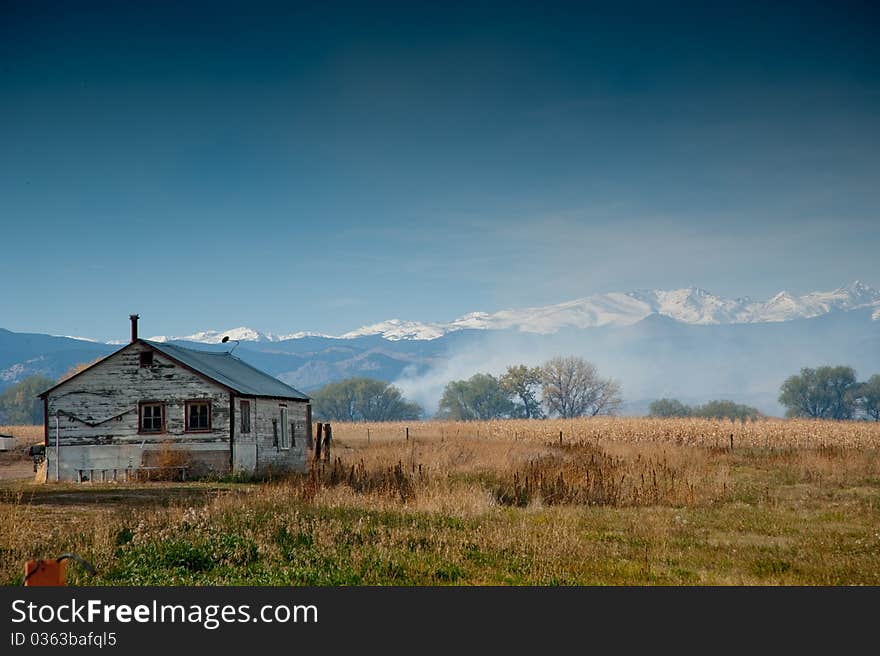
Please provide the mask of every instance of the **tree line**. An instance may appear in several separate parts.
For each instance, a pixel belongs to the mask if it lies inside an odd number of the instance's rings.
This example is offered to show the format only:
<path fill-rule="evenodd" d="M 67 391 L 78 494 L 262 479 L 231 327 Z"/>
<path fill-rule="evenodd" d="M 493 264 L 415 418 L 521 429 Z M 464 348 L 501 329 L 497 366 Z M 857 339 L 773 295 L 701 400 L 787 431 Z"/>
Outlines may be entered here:
<path fill-rule="evenodd" d="M 466 380 L 452 381 L 446 386 L 439 402 L 437 417 L 454 420 L 485 420 L 505 418 L 542 418 L 546 416 L 556 416 L 566 418 L 612 414 L 617 411 L 622 403 L 619 384 L 614 379 L 602 377 L 594 365 L 582 358 L 574 356 L 560 356 L 550 359 L 541 366 L 531 367 L 521 364 L 509 366 L 498 378 L 488 373 L 479 373 Z"/>
<path fill-rule="evenodd" d="M 316 419 L 323 421 L 368 421 L 372 422 L 406 420 L 415 420 L 421 418 L 424 412 L 420 405 L 404 398 L 400 388 L 383 381 L 361 377 L 357 377 L 329 384 L 311 394 L 313 413 Z"/>
<path fill-rule="evenodd" d="M 619 384 L 614 380 L 600 376 L 595 366 L 581 357 L 555 357 L 537 368 L 521 364 L 509 366 L 505 372 L 497 377 L 489 373 L 478 373 L 467 379 L 448 382 L 442 394 L 437 414 L 438 418 L 467 421 L 509 418 L 540 418 L 550 415 L 568 418 L 614 413 L 622 403 Z M 400 389 L 388 383 L 365 378 L 354 378 L 325 386 L 312 394 L 313 414 L 321 420 L 358 421 L 384 421 L 417 419 L 424 416 L 424 410 L 417 404 L 404 398 Z"/>
<path fill-rule="evenodd" d="M 0 424 L 9 425 L 34 425 L 43 423 L 43 404 L 38 395 L 53 385 L 55 380 L 42 375 L 33 375 L 24 379 L 17 384 L 6 389 L 0 395 Z"/>
<path fill-rule="evenodd" d="M 786 417 L 837 420 L 849 420 L 860 419 L 880 422 L 880 375 L 873 375 L 863 382 L 859 382 L 854 368 L 846 366 L 823 366 L 816 368 L 803 368 L 800 372 L 787 378 L 781 386 L 778 398 L 779 403 L 786 408 Z M 762 414 L 757 409 L 730 401 L 716 400 L 693 408 L 676 399 L 664 398 L 652 402 L 649 406 L 649 415 L 655 417 L 700 417 L 738 419 L 757 419 Z"/>
<path fill-rule="evenodd" d="M 746 405 L 738 404 L 729 400 L 713 400 L 699 406 L 689 406 L 676 399 L 663 398 L 651 402 L 649 406 L 649 416 L 665 418 L 678 417 L 696 417 L 716 419 L 747 420 L 755 420 L 764 415 L 758 409 Z"/>

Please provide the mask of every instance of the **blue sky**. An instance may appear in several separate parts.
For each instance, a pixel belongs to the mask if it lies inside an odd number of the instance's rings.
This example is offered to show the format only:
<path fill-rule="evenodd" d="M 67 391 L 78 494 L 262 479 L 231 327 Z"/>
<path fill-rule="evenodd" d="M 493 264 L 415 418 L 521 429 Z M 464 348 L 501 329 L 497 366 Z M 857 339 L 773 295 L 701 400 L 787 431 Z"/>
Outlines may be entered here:
<path fill-rule="evenodd" d="M 696 285 L 724 295 L 768 296 L 784 288 L 794 292 L 834 288 L 857 278 L 880 287 L 880 56 L 878 14 L 868 3 L 741 5 L 615 3 L 615 9 L 573 5 L 442 3 L 421 6 L 253 3 L 180 3 L 0 3 L 0 326 L 14 330 L 125 339 L 128 312 L 140 312 L 144 334 L 179 334 L 245 324 L 272 333 L 305 330 L 340 332 L 389 317 L 444 321 L 470 311 L 552 303 L 600 292 Z"/>

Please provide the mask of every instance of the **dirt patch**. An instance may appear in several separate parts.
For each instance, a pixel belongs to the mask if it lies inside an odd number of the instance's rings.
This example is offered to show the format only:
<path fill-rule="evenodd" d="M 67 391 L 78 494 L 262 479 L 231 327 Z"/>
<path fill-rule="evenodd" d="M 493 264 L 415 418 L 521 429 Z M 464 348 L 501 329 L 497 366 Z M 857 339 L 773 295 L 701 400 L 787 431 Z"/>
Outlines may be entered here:
<path fill-rule="evenodd" d="M 17 449 L 6 451 L 0 451 L 0 480 L 11 480 L 32 479 L 34 475 L 33 464 L 33 459 L 24 448 L 15 448 Z"/>
<path fill-rule="evenodd" d="M 228 494 L 241 494 L 246 490 L 233 490 L 220 486 L 190 485 L 171 485 L 162 483 L 121 486 L 113 484 L 91 486 L 87 484 L 77 484 L 76 486 L 45 484 L 30 486 L 6 491 L 4 496 L 20 495 L 20 503 L 33 506 L 78 507 L 92 507 L 99 506 L 103 508 L 143 506 L 169 506 L 181 504 L 204 503 L 211 498 Z"/>
<path fill-rule="evenodd" d="M 0 464 L 0 480 L 31 480 L 34 476 L 33 466 L 32 462 L 18 462 L 6 464 L 7 463 Z"/>

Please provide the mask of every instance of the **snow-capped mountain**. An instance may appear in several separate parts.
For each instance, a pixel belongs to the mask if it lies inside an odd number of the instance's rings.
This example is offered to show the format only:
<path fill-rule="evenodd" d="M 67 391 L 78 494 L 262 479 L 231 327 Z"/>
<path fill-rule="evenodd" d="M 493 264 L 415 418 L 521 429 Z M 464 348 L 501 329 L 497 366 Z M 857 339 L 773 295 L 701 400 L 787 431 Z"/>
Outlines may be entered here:
<path fill-rule="evenodd" d="M 644 290 L 621 293 L 598 294 L 553 305 L 503 310 L 492 313 L 472 312 L 446 323 L 431 323 L 393 319 L 365 326 L 338 336 L 342 340 L 367 336 L 380 336 L 388 340 L 433 340 L 459 330 L 513 330 L 526 333 L 551 334 L 567 328 L 586 328 L 633 325 L 651 315 L 661 315 L 686 324 L 703 325 L 777 322 L 811 318 L 837 311 L 873 308 L 872 320 L 880 320 L 880 292 L 856 280 L 850 285 L 827 292 L 812 292 L 798 297 L 784 290 L 766 301 L 756 301 L 749 298 L 723 298 L 696 287 L 671 290 Z M 231 340 L 258 342 L 276 342 L 312 336 L 331 337 L 320 333 L 302 332 L 280 335 L 264 333 L 245 326 L 224 331 L 208 330 L 181 337 L 156 336 L 149 339 L 157 341 L 177 340 L 215 344 L 228 335 Z"/>
<path fill-rule="evenodd" d="M 366 326 L 340 336 L 344 339 L 376 334 L 390 340 L 410 339 L 417 340 L 431 340 L 451 332 L 466 329 L 495 330 L 511 329 L 527 333 L 551 334 L 565 328 L 591 328 L 611 325 L 620 326 L 632 325 L 653 314 L 665 316 L 682 323 L 698 325 L 777 322 L 815 317 L 832 312 L 874 307 L 873 320 L 880 320 L 880 292 L 856 280 L 851 285 L 828 292 L 814 292 L 798 297 L 784 291 L 765 301 L 754 301 L 747 297 L 731 299 L 719 297 L 696 287 L 673 290 L 650 290 L 595 295 L 554 305 L 500 311 L 493 313 L 473 312 L 447 323 L 423 323 L 396 319 Z"/>
<path fill-rule="evenodd" d="M 380 335 L 386 339 L 393 340 L 407 339 L 424 340 L 430 340 L 438 338 L 450 331 L 446 324 L 432 324 L 413 321 L 404 321 L 397 319 L 392 319 L 387 321 L 365 326 L 353 331 L 347 332 L 339 337 L 343 339 L 352 339 L 364 336 L 375 335 Z"/>
<path fill-rule="evenodd" d="M 187 341 L 208 344 L 220 344 L 224 336 L 228 336 L 230 340 L 257 342 L 276 342 L 313 336 L 324 337 L 330 337 L 319 333 L 301 331 L 289 334 L 277 335 L 270 333 L 265 333 L 246 327 L 237 327 L 225 331 L 211 330 L 202 331 L 190 335 L 170 337 L 162 335 L 149 337 L 150 341 L 162 342 L 171 341 Z"/>

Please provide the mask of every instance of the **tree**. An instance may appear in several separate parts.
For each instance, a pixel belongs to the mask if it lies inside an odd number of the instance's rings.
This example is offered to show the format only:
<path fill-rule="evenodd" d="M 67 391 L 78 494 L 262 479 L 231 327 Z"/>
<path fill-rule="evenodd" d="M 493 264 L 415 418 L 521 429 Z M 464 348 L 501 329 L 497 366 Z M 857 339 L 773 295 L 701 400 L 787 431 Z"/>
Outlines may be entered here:
<path fill-rule="evenodd" d="M 526 418 L 542 418 L 543 414 L 538 394 L 541 384 L 541 367 L 529 367 L 521 364 L 508 367 L 506 372 L 500 378 L 501 385 L 506 394 L 514 400 L 514 416 Z"/>
<path fill-rule="evenodd" d="M 400 389 L 383 381 L 373 379 L 361 378 L 356 381 L 355 404 L 356 412 L 360 419 L 373 422 L 419 419 L 423 413 L 422 409 L 419 405 L 404 398 Z"/>
<path fill-rule="evenodd" d="M 552 358 L 542 368 L 543 399 L 549 411 L 565 418 L 569 418 L 587 415 L 612 414 L 617 410 L 622 402 L 619 384 L 614 380 L 600 377 L 595 366 L 582 358 L 574 356 Z"/>
<path fill-rule="evenodd" d="M 78 363 L 71 367 L 59 377 L 58 381 L 59 383 L 71 378 L 79 373 L 104 359 L 107 356 L 101 356 L 91 361 Z"/>
<path fill-rule="evenodd" d="M 855 371 L 851 367 L 843 366 L 813 368 L 803 368 L 799 375 L 794 375 L 785 380 L 780 389 L 779 402 L 787 408 L 786 416 L 841 420 L 853 418 L 856 408 L 856 394 L 858 387 Z"/>
<path fill-rule="evenodd" d="M 331 383 L 312 393 L 312 406 L 316 420 L 357 421 L 356 402 L 356 385 L 353 378 L 335 383 Z"/>
<path fill-rule="evenodd" d="M 324 420 L 351 421 L 389 421 L 415 419 L 421 418 L 422 410 L 419 405 L 404 398 L 400 389 L 383 381 L 366 378 L 353 378 L 329 384 L 312 394 L 312 403 L 316 418 Z"/>
<path fill-rule="evenodd" d="M 866 418 L 876 421 L 880 421 L 880 375 L 876 374 L 870 377 L 867 381 L 860 386 L 858 393 L 858 408 L 864 414 Z"/>
<path fill-rule="evenodd" d="M 663 398 L 651 402 L 649 406 L 649 416 L 654 417 L 686 417 L 690 416 L 692 409 L 677 399 Z"/>
<path fill-rule="evenodd" d="M 0 423 L 16 425 L 30 425 L 43 423 L 43 404 L 38 395 L 55 384 L 54 380 L 41 375 L 33 375 L 24 379 L 17 384 L 4 391 L 0 396 Z"/>
<path fill-rule="evenodd" d="M 745 421 L 747 419 L 755 420 L 762 416 L 761 412 L 755 408 L 727 400 L 713 400 L 691 410 L 692 416 L 717 419 L 725 419 Z"/>
<path fill-rule="evenodd" d="M 509 417 L 515 410 L 514 404 L 510 400 L 498 379 L 488 373 L 477 373 L 469 379 L 450 382 L 445 388 L 439 403 L 438 416 L 442 418 L 467 421 L 472 420 L 485 420 Z"/>

